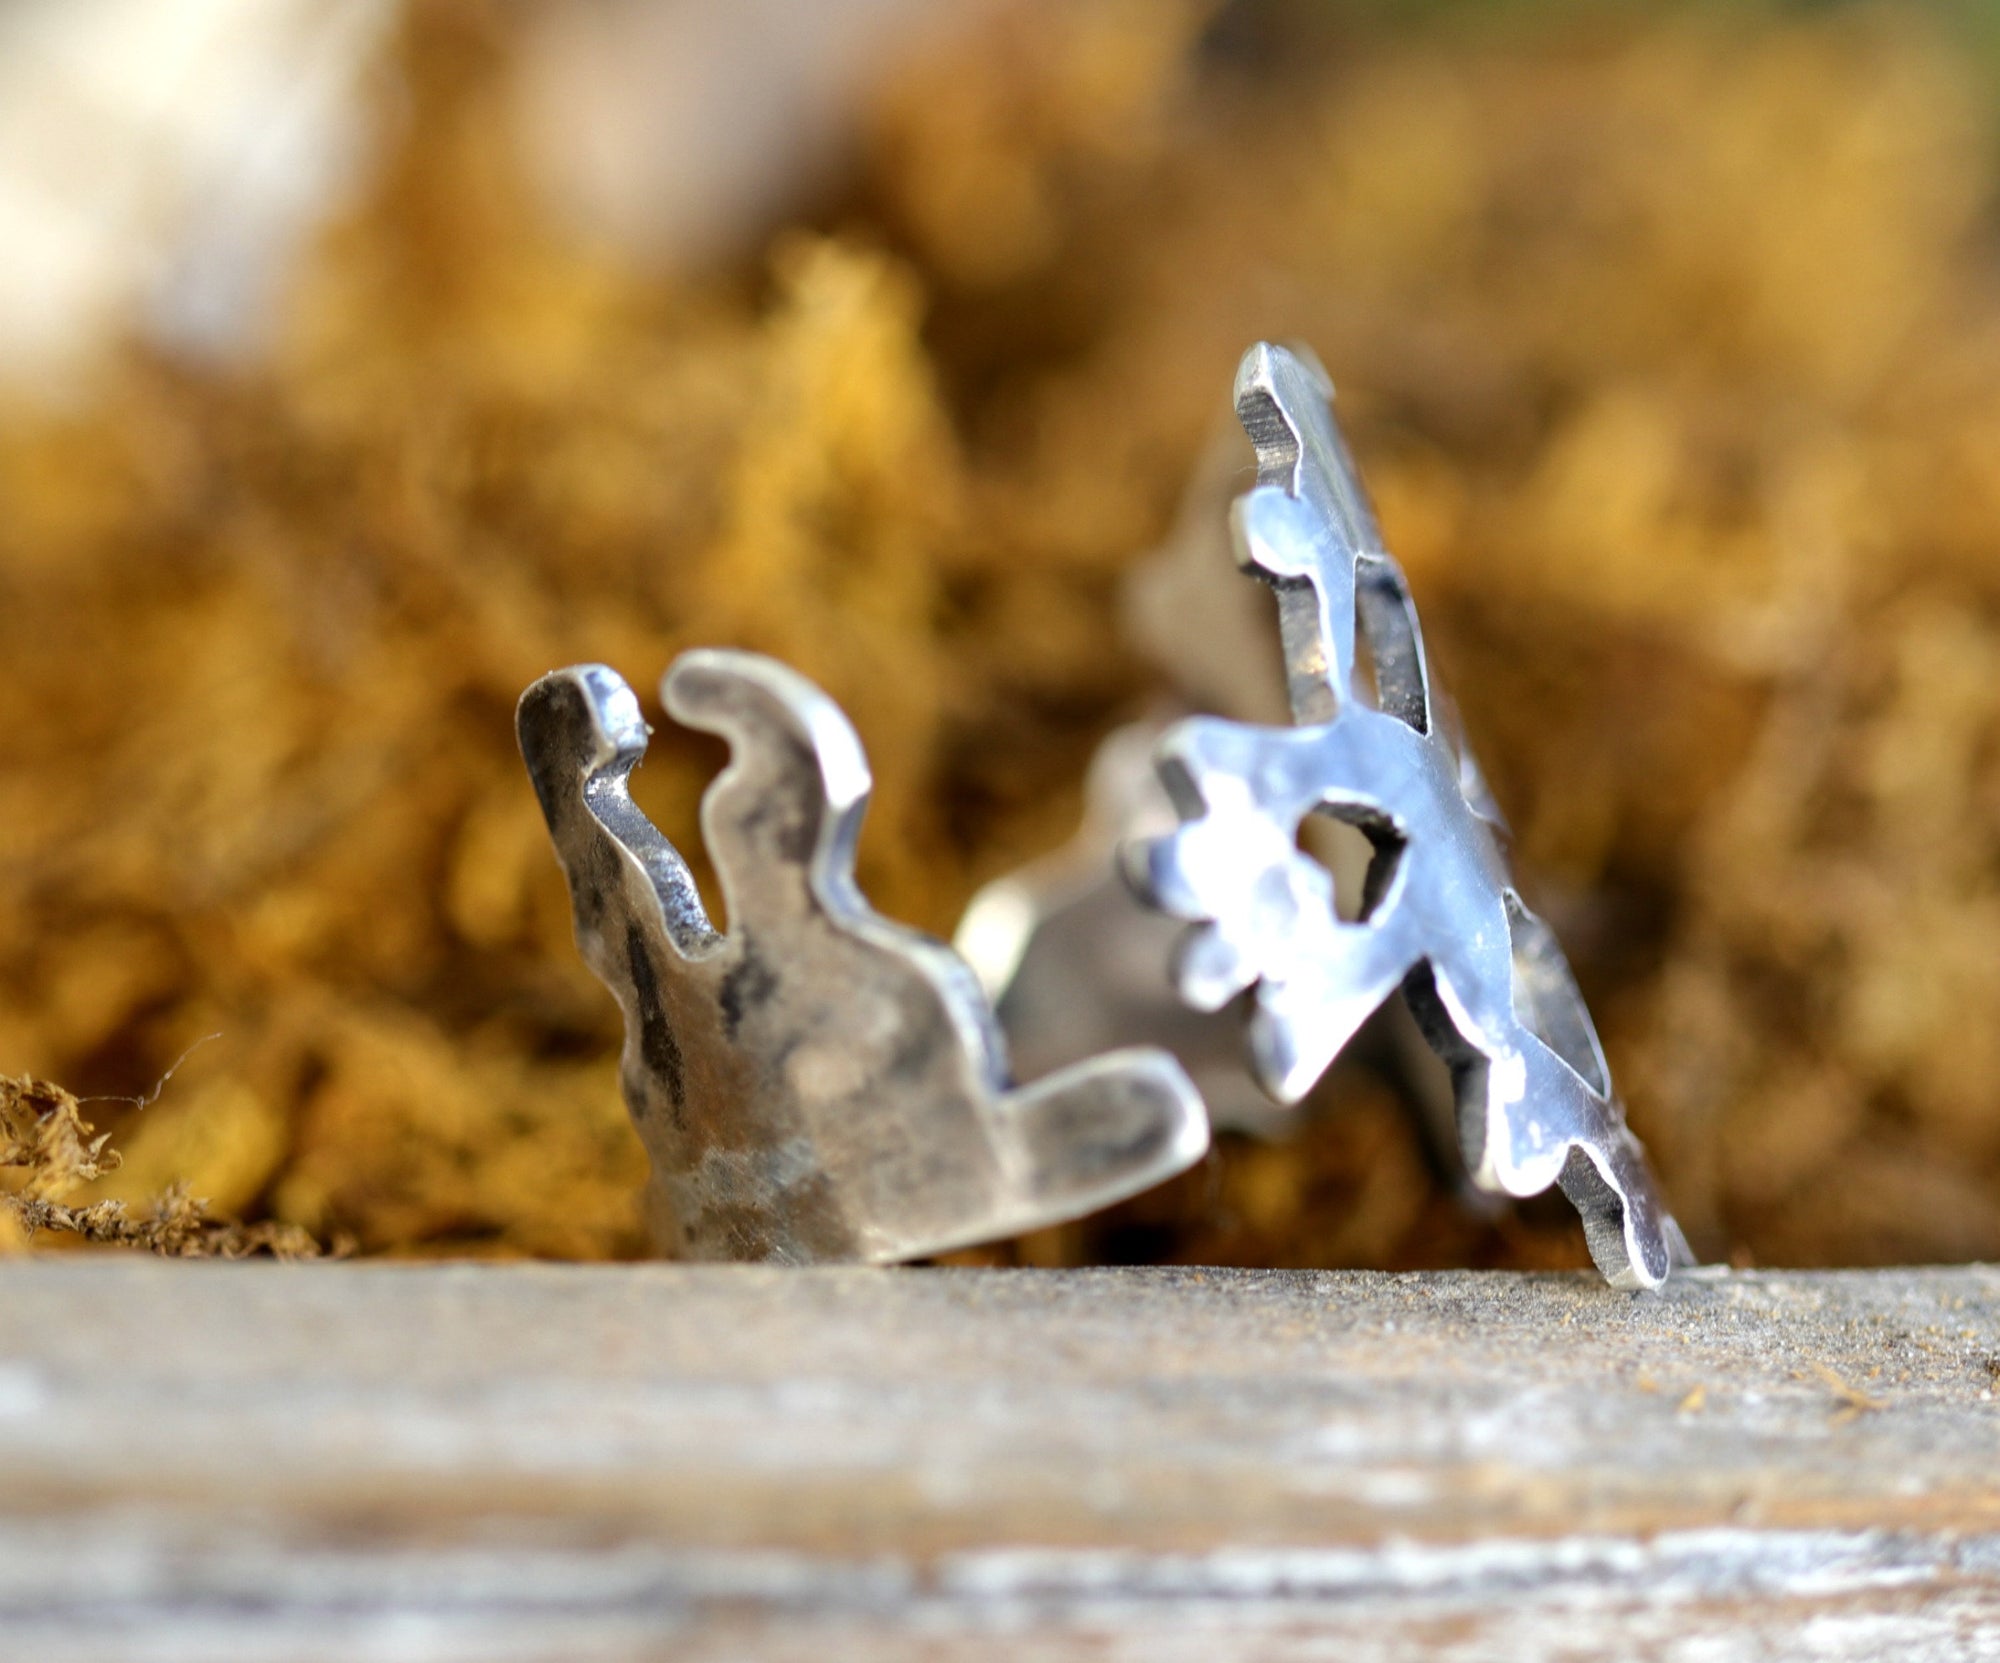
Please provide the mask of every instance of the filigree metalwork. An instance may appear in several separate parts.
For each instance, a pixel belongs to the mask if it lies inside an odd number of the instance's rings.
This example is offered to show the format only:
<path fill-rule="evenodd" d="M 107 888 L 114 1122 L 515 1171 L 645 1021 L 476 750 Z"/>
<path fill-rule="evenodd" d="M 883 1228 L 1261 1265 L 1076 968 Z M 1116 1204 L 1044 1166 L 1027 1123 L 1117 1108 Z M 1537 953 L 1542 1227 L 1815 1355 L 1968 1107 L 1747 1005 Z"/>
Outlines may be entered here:
<path fill-rule="evenodd" d="M 627 786 L 650 735 L 629 686 L 605 666 L 579 666 L 545 676 L 524 694 L 517 717 L 519 741 L 570 888 L 580 949 L 625 1013 L 624 1092 L 653 1164 L 651 1219 L 662 1248 L 684 1258 L 806 1262 L 909 1259 L 1070 1219 L 1131 1195 L 1191 1166 L 1207 1149 L 1207 1117 L 1188 1077 L 1165 1053 L 1137 1048 L 1104 1055 L 1011 1090 L 999 1034 L 973 975 L 944 944 L 875 914 L 854 883 L 854 850 L 872 781 L 859 741 L 836 705 L 797 673 L 751 653 L 709 650 L 683 654 L 663 680 L 662 699 L 677 720 L 727 738 L 732 758 L 702 801 L 702 833 L 728 908 L 726 935 L 711 924 L 684 859 L 633 803 Z"/>
<path fill-rule="evenodd" d="M 1378 1005 L 1399 989 L 1456 1079 L 1462 1152 L 1478 1186 L 1519 1197 L 1559 1183 L 1581 1212 L 1594 1260 L 1615 1285 L 1657 1287 L 1687 1253 L 1624 1120 L 1591 1019 L 1555 938 L 1513 890 L 1494 804 L 1433 683 L 1410 591 L 1383 541 L 1331 414 L 1332 384 L 1311 358 L 1262 344 L 1245 356 L 1236 384 L 1236 410 L 1257 451 L 1259 482 L 1232 511 L 1239 563 L 1275 588 L 1295 727 L 1277 728 L 1197 716 L 1175 726 L 1160 744 L 1157 767 L 1182 823 L 1168 835 L 1130 846 L 1128 868 L 1135 885 L 1162 910 L 1193 922 L 1173 966 L 1181 997 L 1199 1009 L 1218 1009 L 1248 992 L 1250 1057 L 1259 1080 L 1280 1102 L 1300 1099 Z M 1375 849 L 1359 919 L 1339 917 L 1329 872 L 1297 846 L 1299 826 L 1312 813 L 1328 813 L 1365 831 Z"/>

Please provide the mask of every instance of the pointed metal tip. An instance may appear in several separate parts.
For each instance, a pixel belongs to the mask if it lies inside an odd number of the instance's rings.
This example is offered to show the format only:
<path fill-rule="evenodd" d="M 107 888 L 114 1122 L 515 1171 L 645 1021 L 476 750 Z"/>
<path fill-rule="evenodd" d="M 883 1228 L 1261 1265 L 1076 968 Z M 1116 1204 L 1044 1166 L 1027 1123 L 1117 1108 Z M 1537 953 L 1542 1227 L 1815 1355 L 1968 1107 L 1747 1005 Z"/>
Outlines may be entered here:
<path fill-rule="evenodd" d="M 1248 348 L 1239 362 L 1233 389 L 1233 400 L 1240 409 L 1246 397 L 1259 393 L 1272 397 L 1277 370 L 1277 356 L 1286 349 L 1261 341 Z"/>
<path fill-rule="evenodd" d="M 1238 363 L 1233 395 L 1239 409 L 1246 397 L 1263 396 L 1284 405 L 1297 392 L 1326 403 L 1336 395 L 1332 378 L 1312 349 L 1302 343 L 1280 344 L 1262 340 L 1249 348 Z"/>

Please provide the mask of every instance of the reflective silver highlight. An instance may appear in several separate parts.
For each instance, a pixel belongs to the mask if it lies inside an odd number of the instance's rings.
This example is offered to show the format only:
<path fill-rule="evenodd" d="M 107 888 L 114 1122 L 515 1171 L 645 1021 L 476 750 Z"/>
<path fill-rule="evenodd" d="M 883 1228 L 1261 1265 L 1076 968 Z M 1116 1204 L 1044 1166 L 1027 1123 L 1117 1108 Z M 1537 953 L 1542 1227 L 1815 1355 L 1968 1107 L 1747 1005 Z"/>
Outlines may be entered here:
<path fill-rule="evenodd" d="M 1258 452 L 1259 485 L 1236 502 L 1232 518 L 1239 564 L 1276 590 L 1294 725 L 1284 729 L 1200 716 L 1178 723 L 1160 743 L 1156 765 L 1182 823 L 1167 835 L 1128 846 L 1128 876 L 1156 907 L 1192 923 L 1173 964 L 1179 995 L 1196 1009 L 1217 1010 L 1248 992 L 1251 1066 L 1268 1092 L 1282 1103 L 1301 1099 L 1378 1005 L 1401 988 L 1429 1041 L 1454 1071 L 1461 1149 L 1480 1188 L 1522 1197 L 1559 1183 L 1580 1211 L 1595 1263 L 1619 1287 L 1658 1287 L 1689 1256 L 1615 1099 L 1597 1035 L 1557 942 L 1514 892 L 1492 799 L 1433 684 L 1415 608 L 1400 570 L 1387 551 L 1331 413 L 1332 384 L 1311 356 L 1261 344 L 1245 355 L 1236 383 L 1237 414 Z M 1301 822 L 1320 812 L 1359 826 L 1375 847 L 1359 920 L 1340 919 L 1328 871 L 1297 847 Z"/>

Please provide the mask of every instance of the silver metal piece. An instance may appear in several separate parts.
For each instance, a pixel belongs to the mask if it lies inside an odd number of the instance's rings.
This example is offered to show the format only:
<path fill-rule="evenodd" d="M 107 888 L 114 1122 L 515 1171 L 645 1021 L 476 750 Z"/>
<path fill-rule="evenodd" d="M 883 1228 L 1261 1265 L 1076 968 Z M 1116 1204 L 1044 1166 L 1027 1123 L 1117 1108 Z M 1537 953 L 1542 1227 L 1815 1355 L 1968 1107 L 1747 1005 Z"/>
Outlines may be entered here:
<path fill-rule="evenodd" d="M 1073 1218 L 1146 1189 L 1199 1161 L 1209 1141 L 1203 1104 L 1181 1067 L 1162 1052 L 1137 1048 L 1102 1056 L 1010 1090 L 1001 1038 L 972 973 L 943 943 L 874 914 L 853 881 L 854 850 L 872 781 L 856 734 L 833 702 L 794 671 L 751 653 L 708 650 L 683 654 L 664 677 L 661 699 L 676 720 L 727 738 L 732 759 L 704 796 L 701 828 L 728 907 L 728 934 L 712 926 L 683 858 L 632 802 L 627 785 L 650 735 L 630 687 L 605 666 L 579 666 L 545 676 L 524 694 L 516 720 L 520 744 L 571 891 L 579 948 L 625 1012 L 624 1092 L 653 1164 L 650 1216 L 661 1248 L 685 1259 L 886 1262 L 923 1256 Z"/>
<path fill-rule="evenodd" d="M 978 977 L 1004 1030 L 1010 1055 L 1029 1077 L 1125 1043 L 1155 1044 L 1175 1056 L 1198 1086 L 1213 1126 L 1276 1136 L 1295 1118 L 1293 1109 L 1273 1103 L 1243 1068 L 1241 1024 L 1226 1013 L 1191 1011 L 1175 997 L 1167 972 L 1184 925 L 1143 904 L 1117 871 L 1118 851 L 1128 840 L 1170 833 L 1178 819 L 1153 766 L 1153 750 L 1170 724 L 1163 720 L 1133 723 L 1108 735 L 1093 758 L 1087 782 L 1084 823 L 1070 844 L 984 886 L 973 898 L 954 933 L 953 946 Z"/>
<path fill-rule="evenodd" d="M 1128 875 L 1163 911 L 1193 922 L 1174 964 L 1175 983 L 1188 1004 L 1211 1011 L 1250 991 L 1249 1049 L 1257 1077 L 1280 1102 L 1298 1101 L 1377 1007 L 1398 988 L 1456 1079 L 1461 1147 L 1476 1185 L 1520 1197 L 1559 1183 L 1581 1212 L 1593 1259 L 1616 1286 L 1657 1287 L 1688 1254 L 1614 1097 L 1601 1045 L 1558 943 L 1513 889 L 1489 793 L 1434 692 L 1413 601 L 1380 533 L 1331 415 L 1332 384 L 1311 357 L 1263 344 L 1246 354 L 1236 381 L 1236 410 L 1257 451 L 1259 484 L 1232 511 L 1239 563 L 1276 590 L 1295 727 L 1277 728 L 1198 716 L 1178 724 L 1161 743 L 1157 766 L 1182 822 L 1171 834 L 1129 847 Z M 1340 919 L 1328 871 L 1297 846 L 1301 822 L 1319 812 L 1358 826 L 1376 846 L 1359 919 Z"/>
<path fill-rule="evenodd" d="M 1271 590 L 1239 581 L 1230 552 L 1229 505 L 1251 479 L 1253 463 L 1232 410 L 1206 443 L 1167 539 L 1126 579 L 1121 629 L 1172 686 L 1180 703 L 1106 736 L 1090 766 L 1084 822 L 1066 847 L 989 883 L 973 897 L 953 939 L 991 998 L 1013 1056 L 1030 1074 L 1068 1064 L 1119 1043 L 1146 1042 L 1168 1049 L 1196 1079 L 1214 1127 L 1279 1139 L 1298 1128 L 1298 1105 L 1274 1102 L 1242 1068 L 1241 1019 L 1236 1011 L 1195 1011 L 1176 997 L 1168 970 L 1184 927 L 1141 902 L 1117 871 L 1123 845 L 1172 830 L 1178 818 L 1152 765 L 1152 748 L 1174 719 L 1200 711 L 1248 723 L 1277 724 L 1287 719 L 1286 681 Z M 1497 1204 L 1462 1176 L 1452 1081 L 1401 1000 L 1379 1009 L 1354 1047 L 1404 1098 L 1433 1167 L 1469 1210 L 1491 1215 Z M 1315 817 L 1301 831 L 1311 853 L 1327 865 L 1343 895 L 1360 891 L 1368 862 L 1367 843 L 1330 820 Z"/>
<path fill-rule="evenodd" d="M 1127 725 L 1106 736 L 1090 764 L 1083 823 L 1067 845 L 981 887 L 966 909 L 952 942 L 988 992 L 1015 1062 L 1031 1077 L 1127 1043 L 1155 1044 L 1175 1056 L 1197 1084 L 1213 1127 L 1279 1141 L 1298 1131 L 1307 1105 L 1275 1102 L 1243 1066 L 1243 1016 L 1237 1009 L 1195 1010 L 1176 997 L 1170 970 L 1186 925 L 1143 902 L 1120 872 L 1120 851 L 1130 843 L 1169 833 L 1179 821 L 1152 762 L 1157 743 L 1184 711 Z M 1409 1114 L 1431 1168 L 1467 1211 L 1490 1218 L 1501 1210 L 1501 1200 L 1472 1186 L 1460 1161 L 1455 1094 L 1448 1068 L 1433 1051 L 1403 1000 L 1382 1005 L 1359 1034 L 1349 1052 L 1394 1085 Z M 1301 839 L 1332 873 L 1342 894 L 1360 890 L 1367 864 L 1365 839 L 1315 836 L 1345 828 L 1316 816 L 1301 827 Z M 1349 871 L 1357 841 L 1362 857 Z"/>
<path fill-rule="evenodd" d="M 1269 593 L 1237 580 L 1225 555 L 1227 505 L 1243 484 L 1247 463 L 1240 431 L 1232 419 L 1212 435 L 1189 483 L 1177 521 L 1159 550 L 1134 569 L 1125 586 L 1120 630 L 1168 678 L 1180 700 L 1104 738 L 1086 780 L 1084 821 L 1068 845 L 986 884 L 971 900 L 954 935 L 954 946 L 980 977 L 1017 1061 L 1030 1072 L 1064 1065 L 1122 1042 L 1155 1043 L 1177 1056 L 1201 1089 L 1213 1126 L 1277 1136 L 1296 1116 L 1262 1092 L 1242 1068 L 1240 1024 L 1224 1014 L 1192 1011 L 1176 998 L 1167 971 L 1183 926 L 1142 903 L 1118 873 L 1118 850 L 1129 840 L 1170 832 L 1178 819 L 1152 765 L 1153 747 L 1172 721 L 1194 709 L 1219 711 L 1247 721 L 1282 720 L 1285 694 Z"/>

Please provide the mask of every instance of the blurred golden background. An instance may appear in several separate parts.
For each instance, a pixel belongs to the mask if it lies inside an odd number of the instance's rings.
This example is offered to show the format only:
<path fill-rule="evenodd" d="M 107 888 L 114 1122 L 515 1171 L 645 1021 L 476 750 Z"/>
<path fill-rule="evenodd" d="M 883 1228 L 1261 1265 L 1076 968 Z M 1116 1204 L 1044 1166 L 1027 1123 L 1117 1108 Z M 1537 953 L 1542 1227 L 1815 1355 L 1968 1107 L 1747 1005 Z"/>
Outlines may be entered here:
<path fill-rule="evenodd" d="M 1340 383 L 1342 417 L 1516 839 L 1526 887 L 1567 943 L 1637 1127 L 1698 1250 L 1751 1263 L 1834 1264 L 2000 1256 L 2000 280 L 1995 258 L 1999 61 L 1980 7 L 1332 4 L 1332 0 L 857 0 L 820 10 L 679 0 L 264 7 L 193 0 L 212 56 L 180 66 L 204 126 L 187 141 L 157 56 L 115 75 L 34 6 L 0 21 L 33 46 L 0 57 L 0 226 L 21 250 L 0 303 L 0 1070 L 140 1098 L 203 1035 L 154 1102 L 85 1104 L 125 1162 L 54 1153 L 18 1095 L 0 1128 L 16 1194 L 261 1221 L 369 1253 L 634 1254 L 642 1162 L 615 1087 L 616 1010 L 573 951 L 566 898 L 511 736 L 518 692 L 555 664 L 601 658 L 645 688 L 684 645 L 740 643 L 790 659 L 852 714 L 878 778 L 861 879 L 881 910 L 947 934 L 975 885 L 1066 839 L 1094 742 L 1159 688 L 1118 627 L 1120 576 L 1160 541 L 1252 339 L 1305 339 Z M 1370 1266 L 1585 1263 L 1566 1207 L 1467 1216 L 1428 1167 L 1387 1085 L 1354 1072 L 1288 1142 L 1225 1139 L 1203 1170 L 1115 1213 L 980 1256 Z M 662 723 L 639 797 L 684 849 L 716 750 Z"/>

